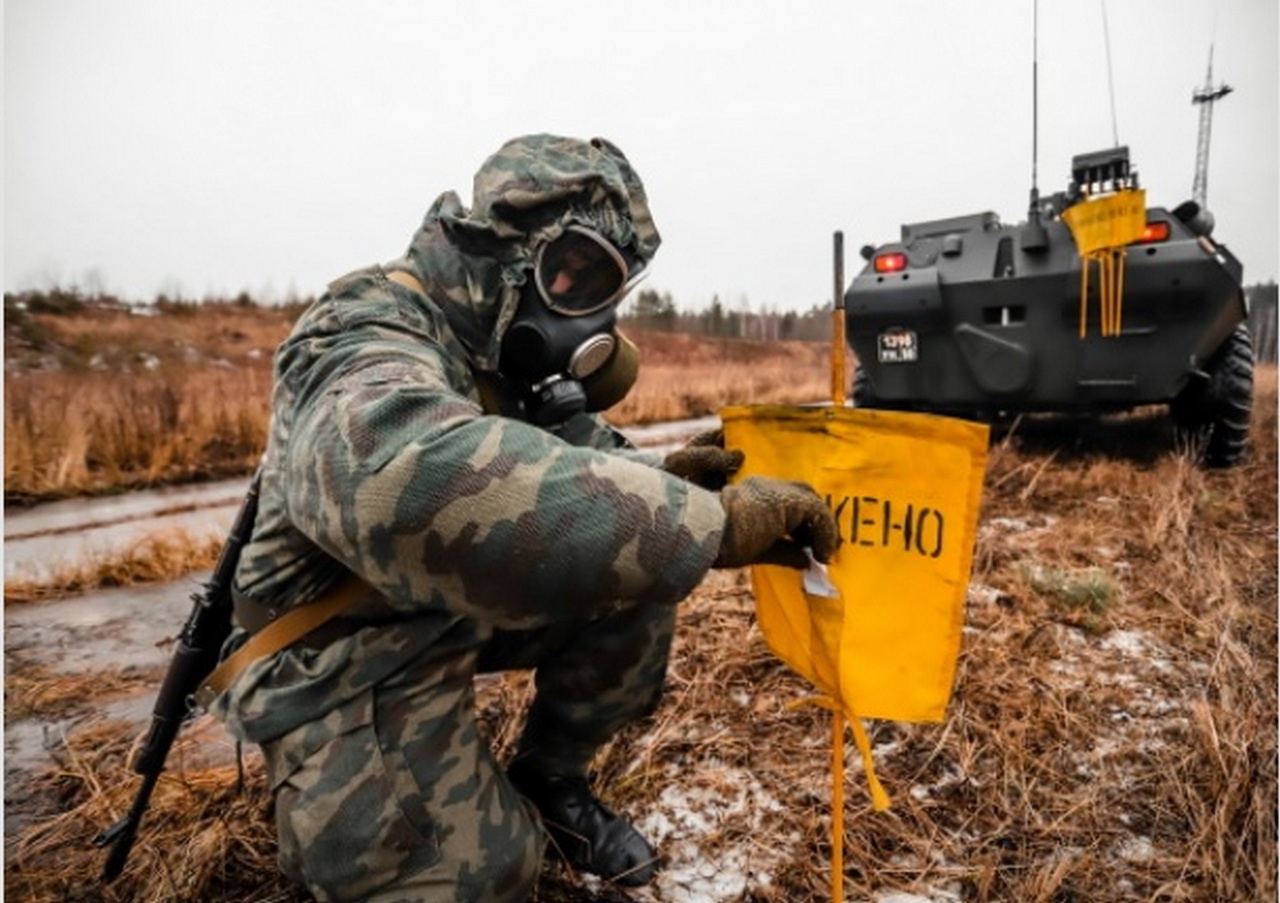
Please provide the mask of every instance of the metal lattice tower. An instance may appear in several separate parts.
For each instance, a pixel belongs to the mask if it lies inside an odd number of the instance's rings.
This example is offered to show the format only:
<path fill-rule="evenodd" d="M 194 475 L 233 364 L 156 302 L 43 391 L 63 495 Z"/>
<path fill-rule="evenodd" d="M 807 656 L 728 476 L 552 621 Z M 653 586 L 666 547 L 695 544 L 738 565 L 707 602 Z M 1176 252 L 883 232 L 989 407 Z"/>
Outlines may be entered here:
<path fill-rule="evenodd" d="M 1234 90 L 1224 83 L 1214 87 L 1212 81 L 1213 47 L 1211 43 L 1207 73 L 1203 88 L 1193 91 L 1192 101 L 1193 105 L 1200 105 L 1200 113 L 1195 168 L 1192 195 L 1194 201 L 1204 208 L 1207 194 L 1207 179 L 1213 103 Z"/>

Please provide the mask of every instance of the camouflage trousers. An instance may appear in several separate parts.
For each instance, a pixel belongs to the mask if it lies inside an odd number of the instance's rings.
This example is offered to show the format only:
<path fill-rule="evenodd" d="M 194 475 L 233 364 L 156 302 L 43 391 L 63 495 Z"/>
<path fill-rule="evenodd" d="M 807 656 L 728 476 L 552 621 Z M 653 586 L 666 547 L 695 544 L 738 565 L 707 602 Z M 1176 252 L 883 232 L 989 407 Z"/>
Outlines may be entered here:
<path fill-rule="evenodd" d="M 528 899 L 537 878 L 546 839 L 536 812 L 515 790 L 476 727 L 473 680 L 477 672 L 533 668 L 536 694 L 515 753 L 556 774 L 585 774 L 594 753 L 628 722 L 652 710 L 660 697 L 675 619 L 673 606 L 633 605 L 593 619 L 530 631 L 497 631 L 481 644 L 470 644 L 417 664 L 310 724 L 263 746 L 274 789 L 281 869 L 323 901 L 354 900 L 406 903 L 514 903 Z"/>

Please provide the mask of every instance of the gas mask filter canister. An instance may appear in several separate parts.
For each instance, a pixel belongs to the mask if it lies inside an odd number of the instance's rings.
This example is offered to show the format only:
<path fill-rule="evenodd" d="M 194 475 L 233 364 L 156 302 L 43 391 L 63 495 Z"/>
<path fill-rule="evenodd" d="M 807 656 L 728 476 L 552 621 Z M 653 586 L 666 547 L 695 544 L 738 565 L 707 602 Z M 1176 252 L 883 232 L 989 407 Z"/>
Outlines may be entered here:
<path fill-rule="evenodd" d="M 559 424 L 580 411 L 601 409 L 621 398 L 635 378 L 635 347 L 615 333 L 617 305 L 639 278 L 639 268 L 633 275 L 621 253 L 610 242 L 591 229 L 571 224 L 562 234 L 539 248 L 531 278 L 526 282 L 517 312 L 502 340 L 499 367 L 504 377 L 526 386 L 523 402 L 528 420 L 543 427 Z M 608 391 L 587 392 L 583 384 L 608 387 Z M 611 369 L 620 371 L 610 378 Z"/>

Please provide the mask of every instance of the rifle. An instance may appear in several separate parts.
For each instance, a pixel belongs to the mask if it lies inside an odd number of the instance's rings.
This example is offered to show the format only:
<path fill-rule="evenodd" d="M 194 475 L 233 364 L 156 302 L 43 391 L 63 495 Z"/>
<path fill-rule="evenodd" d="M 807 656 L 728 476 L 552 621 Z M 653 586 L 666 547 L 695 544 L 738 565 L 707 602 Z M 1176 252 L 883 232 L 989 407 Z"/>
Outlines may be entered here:
<path fill-rule="evenodd" d="M 111 846 L 102 875 L 104 882 L 111 882 L 122 872 L 150 798 L 180 727 L 194 712 L 193 696 L 200 684 L 217 666 L 224 643 L 231 631 L 233 605 L 232 582 L 242 547 L 249 537 L 256 516 L 261 473 L 261 468 L 255 473 L 208 582 L 192 596 L 193 607 L 179 637 L 177 647 L 157 696 L 148 737 L 134 760 L 133 770 L 144 778 L 130 809 L 123 818 L 94 838 L 95 847 Z"/>

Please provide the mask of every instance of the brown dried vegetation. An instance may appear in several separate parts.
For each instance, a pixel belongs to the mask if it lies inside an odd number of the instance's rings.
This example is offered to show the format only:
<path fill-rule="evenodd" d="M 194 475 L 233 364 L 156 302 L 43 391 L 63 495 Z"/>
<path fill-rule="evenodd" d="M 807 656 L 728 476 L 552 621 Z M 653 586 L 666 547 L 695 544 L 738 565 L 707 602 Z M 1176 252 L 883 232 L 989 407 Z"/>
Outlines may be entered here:
<path fill-rule="evenodd" d="M 157 533 L 146 537 L 121 554 L 93 554 L 83 559 L 66 564 L 37 579 L 18 577 L 6 579 L 4 586 L 4 603 L 38 601 L 43 599 L 60 598 L 97 589 L 174 581 L 191 573 L 211 569 L 222 547 L 222 539 L 214 538 L 195 539 L 181 530 Z"/>
<path fill-rule="evenodd" d="M 123 310 L 84 308 L 75 315 L 24 314 L 24 323 L 33 324 L 40 339 L 23 339 L 15 325 L 6 324 L 4 443 L 5 500 L 7 505 L 251 473 L 265 441 L 269 413 L 272 350 L 288 333 L 293 312 L 229 304 L 171 305 L 147 318 Z M 757 342 L 643 332 L 631 334 L 643 352 L 637 387 L 606 418 L 620 426 L 711 414 L 728 403 L 813 401 L 830 395 L 825 345 L 811 342 Z"/>
<path fill-rule="evenodd" d="M 1274 368 L 1259 369 L 1252 453 L 1239 469 L 1205 472 L 1174 450 L 1163 418 L 1138 414 L 1086 425 L 1050 419 L 1018 424 L 992 442 L 959 673 L 947 720 L 939 725 L 868 723 L 879 773 L 895 804 L 887 813 L 873 812 L 861 781 L 859 757 L 849 743 L 844 845 L 846 898 L 863 901 L 896 889 L 942 903 L 957 901 L 1204 901 L 1276 899 L 1277 595 L 1276 381 Z M 757 629 L 745 572 L 716 572 L 684 603 L 663 705 L 646 723 L 629 728 L 599 755 L 595 770 L 608 798 L 661 842 L 669 866 L 643 900 L 672 900 L 683 875 L 741 879 L 736 894 L 710 899 L 799 903 L 829 899 L 830 810 L 827 715 L 815 707 L 794 705 L 809 689 L 770 655 Z M 234 767 L 203 762 L 196 730 L 180 740 L 124 877 L 109 889 L 96 883 L 103 856 L 88 841 L 127 809 L 137 783 L 126 765 L 134 733 L 117 724 L 88 722 L 59 749 L 60 765 L 29 788 L 45 815 L 6 842 L 5 893 L 23 901 L 306 900 L 276 874 L 270 807 L 258 760 L 249 755 L 243 793 Z M 531 691 L 525 675 L 505 675 L 480 687 L 480 720 L 501 756 L 508 752 Z M 536 892 L 539 903 L 628 900 L 620 890 L 584 881 L 551 862 Z M 45 699 L 38 674 L 14 688 L 15 699 Z M 673 369 L 670 386 L 693 386 L 699 378 Z"/>

